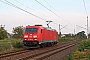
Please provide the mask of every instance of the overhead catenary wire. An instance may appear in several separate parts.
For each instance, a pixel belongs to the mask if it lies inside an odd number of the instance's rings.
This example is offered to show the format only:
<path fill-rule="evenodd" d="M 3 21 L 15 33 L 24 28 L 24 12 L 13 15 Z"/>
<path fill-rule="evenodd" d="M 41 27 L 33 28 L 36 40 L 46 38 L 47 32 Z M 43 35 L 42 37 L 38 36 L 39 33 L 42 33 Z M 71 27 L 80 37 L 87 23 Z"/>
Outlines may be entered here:
<path fill-rule="evenodd" d="M 28 8 L 32 10 L 34 9 L 32 9 L 25 5 L 16 0 L 15 1 Z M 60 25 L 57 23 L 53 22 L 52 23 Z M 34 10 L 35 12 L 39 13 L 38 12 Z M 53 9 L 54 9 L 54 8 L 53 7 Z"/>
<path fill-rule="evenodd" d="M 43 20 L 46 20 L 46 19 L 40 17 L 33 14 L 13 4 L 10 2 L 6 0 L 5 0 L 6 2 L 2 1 L 2 0 L 0 0 L 2 2 L 11 6 L 15 7 L 16 8 L 20 9 L 21 10 L 30 14 L 38 18 Z M 25 5 L 16 0 L 18 3 L 22 4 L 24 7 Z M 28 8 L 32 10 L 34 10 L 26 6 Z M 53 22 L 54 24 L 57 24 L 57 23 Z M 7 4 L 6 2 L 8 2 Z M 55 14 L 54 12 L 53 13 Z M 9 4 L 8 3 L 9 3 Z"/>
<path fill-rule="evenodd" d="M 85 12 L 87 16 L 86 4 L 84 0 L 83 0 L 85 11 Z"/>
<path fill-rule="evenodd" d="M 85 10 L 87 18 L 87 40 L 88 38 L 88 31 L 89 33 L 88 28 L 88 17 L 86 8 L 86 4 L 84 0 L 83 1 Z"/>
<path fill-rule="evenodd" d="M 45 21 L 47 20 L 34 14 L 30 12 L 19 7 L 10 2 L 6 0 L 5 1 L 5 2 L 1 0 L 0 1 L 6 4 L 16 8 L 21 10 L 25 12 L 38 18 Z M 58 24 L 56 23 L 52 22 L 55 24 Z"/>
<path fill-rule="evenodd" d="M 25 10 L 17 6 L 10 2 L 6 0 L 5 1 L 7 2 L 5 2 L 1 0 L 0 1 L 6 4 L 16 8 L 21 10 L 25 12 L 38 18 L 45 21 L 46 19 L 40 17 L 36 15 Z"/>
<path fill-rule="evenodd" d="M 68 22 L 66 19 L 62 18 L 63 16 L 61 14 L 58 15 L 58 14 L 55 13 L 55 12 L 52 11 L 53 11 L 45 6 L 46 6 L 39 2 L 39 1 L 35 0 L 36 2 L 38 2 L 39 4 L 42 5 L 44 8 L 48 9 L 51 12 L 61 19 L 68 23 L 69 25 L 72 26 L 73 28 L 76 29 L 74 28 L 74 25 Z M 54 8 L 46 0 L 43 0 L 52 8 L 56 11 L 55 8 Z M 61 15 L 60 17 L 59 15 Z M 61 16 L 62 16 L 62 17 Z"/>
<path fill-rule="evenodd" d="M 44 0 L 53 10 L 57 12 L 55 8 L 50 5 L 46 0 Z M 62 15 L 59 13 L 59 15 L 61 15 L 63 17 Z M 63 18 L 61 18 L 63 19 L 65 18 Z"/>
<path fill-rule="evenodd" d="M 57 10 L 52 6 L 45 0 L 44 0 L 53 10 L 57 12 Z M 62 19 L 66 22 L 70 24 L 71 23 L 67 22 L 65 18 L 63 18 L 63 17 L 59 12 L 57 13 L 61 16 L 61 20 Z"/>
<path fill-rule="evenodd" d="M 40 12 L 38 12 L 31 8 L 27 6 L 16 0 L 15 1 L 19 3 L 27 8 L 28 8 L 38 13 Z M 51 22 L 54 24 L 60 25 L 59 24 L 59 23 Z M 40 13 L 40 14 L 46 17 L 48 17 L 44 15 Z M 49 20 L 54 20 L 52 19 L 51 19 Z M 53 9 L 54 9 L 54 8 L 53 7 Z"/>
<path fill-rule="evenodd" d="M 38 12 L 35 10 L 27 6 L 20 2 L 16 0 L 15 1 L 29 9 L 30 9 L 36 12 L 37 13 L 41 14 L 42 15 L 46 18 L 49 18 L 48 20 L 54 20 L 50 18 L 46 16 L 39 12 Z M 59 23 L 52 22 L 52 23 L 57 24 Z"/>
<path fill-rule="evenodd" d="M 20 2 L 16 0 L 15 1 L 24 6 L 27 8 L 32 10 L 44 16 L 44 17 L 48 17 L 42 14 L 43 13 L 38 12 L 35 10 L 27 6 Z"/>
<path fill-rule="evenodd" d="M 34 0 L 44 7 L 50 11 L 57 16 L 62 19 L 61 17 L 51 10 L 38 1 L 36 0 Z"/>
<path fill-rule="evenodd" d="M 85 1 L 83 0 L 84 4 L 85 12 L 87 16 L 87 32 L 89 32 L 88 29 L 88 17 L 86 8 L 85 3 Z M 52 9 L 56 11 L 56 9 L 51 6 L 46 0 L 44 0 Z M 69 23 L 72 27 L 73 25 Z M 66 20 L 64 18 L 61 19 Z M 60 13 L 58 14 L 61 15 L 63 17 Z M 67 20 L 66 22 L 68 23 Z"/>
<path fill-rule="evenodd" d="M 57 12 L 57 10 L 49 4 L 46 0 L 43 0 L 52 8 L 53 8 L 53 10 Z M 62 16 L 62 18 L 62 19 L 72 26 L 74 26 L 70 24 L 72 23 L 67 22 L 65 18 L 63 18 L 64 17 L 59 13 L 57 13 L 61 16 Z"/>
<path fill-rule="evenodd" d="M 66 22 L 73 27 L 74 26 L 67 21 L 54 12 L 50 9 L 46 7 L 46 6 L 39 2 L 40 1 L 34 0 L 37 2 L 45 8 L 47 9 L 58 17 Z M 49 5 L 54 9 L 49 3 L 47 4 Z"/>
<path fill-rule="evenodd" d="M 56 9 L 51 6 L 46 0 L 43 0 L 52 8 L 54 8 L 52 9 L 56 11 Z M 59 17 L 62 19 L 64 18 Z M 61 14 L 60 15 L 63 17 Z M 56 22 L 55 24 L 57 24 Z"/>
<path fill-rule="evenodd" d="M 25 10 L 17 6 L 10 2 L 6 0 L 5 1 L 7 2 L 5 2 L 1 0 L 0 1 L 10 6 L 14 7 L 23 11 L 31 15 L 33 15 L 33 16 L 45 21 L 45 23 L 47 19 L 45 19 L 36 15 Z M 58 24 L 54 22 L 52 22 L 55 24 Z"/>

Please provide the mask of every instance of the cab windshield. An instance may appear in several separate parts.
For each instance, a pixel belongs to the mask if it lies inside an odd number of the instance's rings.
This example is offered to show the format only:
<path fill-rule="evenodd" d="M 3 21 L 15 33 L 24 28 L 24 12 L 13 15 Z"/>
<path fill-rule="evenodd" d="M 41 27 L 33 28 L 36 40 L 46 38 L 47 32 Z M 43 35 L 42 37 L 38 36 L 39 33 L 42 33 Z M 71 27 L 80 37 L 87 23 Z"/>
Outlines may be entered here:
<path fill-rule="evenodd" d="M 26 31 L 24 32 L 37 32 L 38 30 L 38 28 L 26 28 Z"/>

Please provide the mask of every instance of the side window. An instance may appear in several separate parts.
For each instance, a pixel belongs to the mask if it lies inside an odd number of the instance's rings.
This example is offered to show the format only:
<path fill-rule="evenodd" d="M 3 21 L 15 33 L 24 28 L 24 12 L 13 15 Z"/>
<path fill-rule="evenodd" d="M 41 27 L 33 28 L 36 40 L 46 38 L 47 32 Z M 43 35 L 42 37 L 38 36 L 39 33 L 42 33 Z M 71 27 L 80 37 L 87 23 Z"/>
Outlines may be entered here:
<path fill-rule="evenodd" d="M 41 32 L 42 34 L 42 30 L 41 28 Z"/>

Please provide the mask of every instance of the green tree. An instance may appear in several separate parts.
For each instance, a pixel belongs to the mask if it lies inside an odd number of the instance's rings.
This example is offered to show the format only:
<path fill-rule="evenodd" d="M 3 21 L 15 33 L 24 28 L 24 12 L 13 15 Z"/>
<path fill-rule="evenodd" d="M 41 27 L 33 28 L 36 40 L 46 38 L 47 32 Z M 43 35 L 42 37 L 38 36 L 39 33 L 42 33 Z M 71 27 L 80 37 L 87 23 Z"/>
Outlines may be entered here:
<path fill-rule="evenodd" d="M 76 37 L 78 37 L 80 39 L 86 39 L 86 35 L 84 31 L 82 31 L 78 33 L 77 32 Z"/>
<path fill-rule="evenodd" d="M 24 28 L 23 26 L 19 26 L 12 29 L 14 30 L 12 32 L 14 33 L 13 38 L 22 38 L 23 34 Z"/>
<path fill-rule="evenodd" d="M 3 39 L 7 38 L 7 31 L 3 28 L 6 28 L 1 25 L 0 28 L 0 40 Z"/>

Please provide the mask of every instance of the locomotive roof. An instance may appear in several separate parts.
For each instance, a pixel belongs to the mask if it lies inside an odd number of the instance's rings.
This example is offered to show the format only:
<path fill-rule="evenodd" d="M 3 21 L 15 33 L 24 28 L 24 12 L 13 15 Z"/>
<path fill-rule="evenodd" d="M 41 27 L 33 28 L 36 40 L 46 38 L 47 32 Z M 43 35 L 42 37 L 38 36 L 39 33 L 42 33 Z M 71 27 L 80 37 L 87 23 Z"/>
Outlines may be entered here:
<path fill-rule="evenodd" d="M 47 28 L 49 27 L 43 27 L 44 29 L 49 30 L 55 31 L 57 30 L 50 28 L 52 27 Z"/>
<path fill-rule="evenodd" d="M 38 26 L 43 28 L 43 29 L 55 31 L 57 30 L 50 28 L 52 27 L 44 27 L 41 25 L 35 25 L 33 26 Z M 29 27 L 31 25 L 26 26 Z"/>

